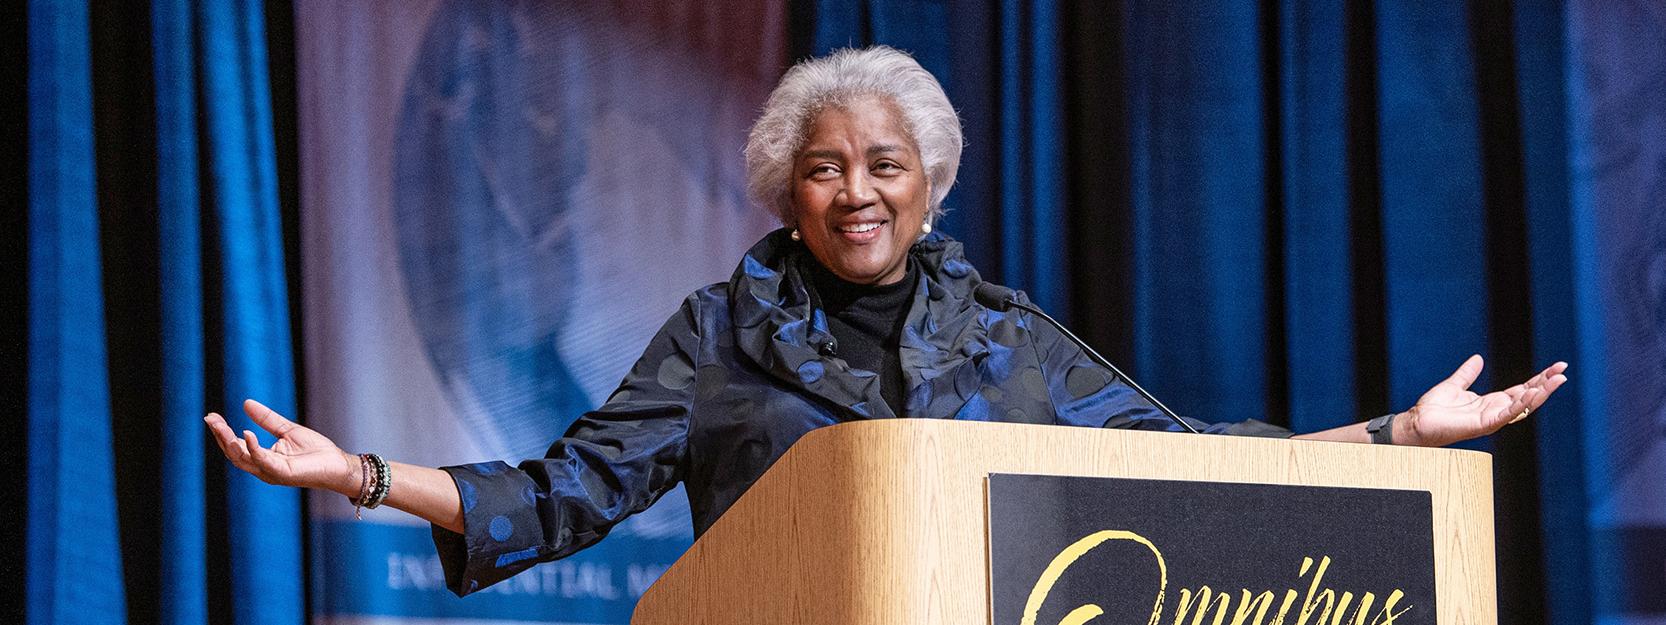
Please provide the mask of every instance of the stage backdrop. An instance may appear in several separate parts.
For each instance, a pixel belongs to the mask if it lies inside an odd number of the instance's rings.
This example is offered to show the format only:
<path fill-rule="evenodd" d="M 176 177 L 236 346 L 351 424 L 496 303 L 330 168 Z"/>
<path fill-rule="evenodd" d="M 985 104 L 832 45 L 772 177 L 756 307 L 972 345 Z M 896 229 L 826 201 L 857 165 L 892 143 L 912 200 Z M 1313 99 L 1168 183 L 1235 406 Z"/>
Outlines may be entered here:
<path fill-rule="evenodd" d="M 540 456 L 576 417 L 608 396 L 650 337 L 691 290 L 727 278 L 743 250 L 776 224 L 745 201 L 741 152 L 748 125 L 785 63 L 785 17 L 774 2 L 479 3 L 463 0 L 391 3 L 299 2 L 296 11 L 307 422 L 347 448 L 429 466 Z M 686 498 L 680 489 L 617 529 L 602 545 L 458 600 L 446 590 L 427 524 L 397 511 L 372 510 L 359 522 L 341 497 L 312 497 L 313 611 L 318 623 L 375 623 L 411 618 L 625 624 L 638 596 L 692 541 Z"/>

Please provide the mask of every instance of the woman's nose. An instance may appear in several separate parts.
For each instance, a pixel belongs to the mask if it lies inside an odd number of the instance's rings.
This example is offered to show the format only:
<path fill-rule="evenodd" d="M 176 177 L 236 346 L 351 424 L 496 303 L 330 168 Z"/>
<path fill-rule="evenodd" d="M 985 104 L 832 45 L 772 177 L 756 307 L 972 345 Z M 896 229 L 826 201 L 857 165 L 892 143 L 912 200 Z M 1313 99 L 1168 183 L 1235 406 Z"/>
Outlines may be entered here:
<path fill-rule="evenodd" d="M 854 171 L 847 174 L 844 187 L 842 191 L 840 203 L 851 208 L 861 208 L 876 203 L 878 199 L 877 194 L 867 173 L 862 171 Z"/>

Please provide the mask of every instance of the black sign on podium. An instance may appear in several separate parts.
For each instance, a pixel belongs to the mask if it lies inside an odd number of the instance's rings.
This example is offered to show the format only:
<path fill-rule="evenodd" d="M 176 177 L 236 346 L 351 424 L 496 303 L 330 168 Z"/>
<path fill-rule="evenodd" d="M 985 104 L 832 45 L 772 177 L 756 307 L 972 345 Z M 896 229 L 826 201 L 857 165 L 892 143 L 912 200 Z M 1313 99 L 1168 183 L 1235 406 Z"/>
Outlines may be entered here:
<path fill-rule="evenodd" d="M 1420 491 L 1208 482 L 995 474 L 988 478 L 992 615 L 994 625 L 1046 625 L 1186 623 L 1232 625 L 1433 625 L 1436 615 L 1431 494 Z"/>

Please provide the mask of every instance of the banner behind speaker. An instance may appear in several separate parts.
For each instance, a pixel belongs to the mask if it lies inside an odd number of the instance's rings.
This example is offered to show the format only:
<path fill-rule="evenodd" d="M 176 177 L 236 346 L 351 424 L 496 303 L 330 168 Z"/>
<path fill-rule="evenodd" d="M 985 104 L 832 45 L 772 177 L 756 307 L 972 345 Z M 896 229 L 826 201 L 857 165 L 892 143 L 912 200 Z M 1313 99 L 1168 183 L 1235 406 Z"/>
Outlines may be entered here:
<path fill-rule="evenodd" d="M 296 3 L 300 140 L 306 421 L 347 448 L 429 466 L 538 456 L 581 412 L 600 404 L 683 296 L 702 285 L 726 279 L 743 250 L 775 224 L 745 200 L 741 152 L 746 130 L 785 62 L 785 20 L 777 3 L 621 2 L 562 3 L 433 1 L 399 3 Z M 374 623 L 405 619 L 625 623 L 637 597 L 692 541 L 686 500 L 679 490 L 616 529 L 600 546 L 458 600 L 445 589 L 427 524 L 397 511 L 377 510 L 354 522 L 352 507 L 337 496 L 312 496 L 313 612 L 321 623 Z"/>

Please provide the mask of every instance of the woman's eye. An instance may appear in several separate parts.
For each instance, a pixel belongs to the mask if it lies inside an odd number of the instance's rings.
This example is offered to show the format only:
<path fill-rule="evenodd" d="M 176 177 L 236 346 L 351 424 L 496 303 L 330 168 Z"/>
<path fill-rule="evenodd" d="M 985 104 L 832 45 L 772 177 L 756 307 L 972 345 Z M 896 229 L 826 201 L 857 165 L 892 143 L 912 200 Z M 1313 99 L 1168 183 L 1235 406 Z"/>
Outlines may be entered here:
<path fill-rule="evenodd" d="M 823 178 L 835 175 L 838 173 L 837 168 L 831 165 L 820 165 L 811 169 L 809 173 L 809 177 L 819 178 Z"/>
<path fill-rule="evenodd" d="M 872 168 L 876 171 L 885 172 L 896 172 L 902 170 L 901 166 L 893 162 L 888 161 L 884 161 L 877 164 Z"/>

